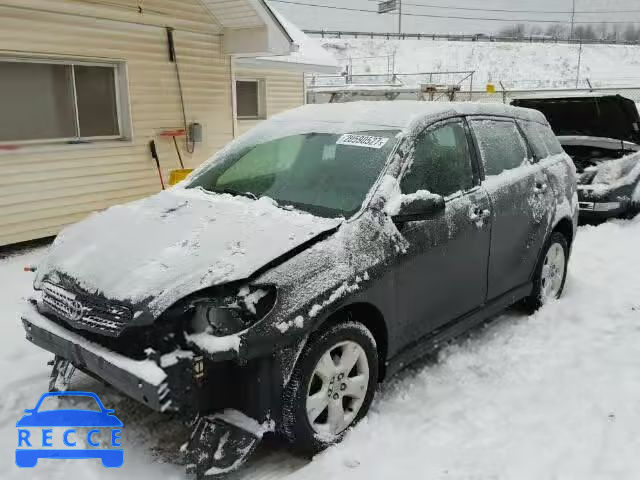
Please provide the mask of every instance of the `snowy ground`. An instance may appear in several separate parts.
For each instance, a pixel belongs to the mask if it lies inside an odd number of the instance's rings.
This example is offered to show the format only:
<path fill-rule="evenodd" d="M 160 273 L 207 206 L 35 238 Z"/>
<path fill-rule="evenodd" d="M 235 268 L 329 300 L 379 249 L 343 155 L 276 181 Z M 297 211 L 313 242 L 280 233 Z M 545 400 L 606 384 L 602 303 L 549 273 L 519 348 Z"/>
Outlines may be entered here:
<path fill-rule="evenodd" d="M 280 445 L 268 445 L 238 478 L 343 479 L 366 479 L 415 478 L 472 480 L 611 479 L 640 479 L 640 260 L 640 218 L 630 222 L 615 221 L 596 227 L 582 227 L 577 238 L 564 298 L 530 317 L 514 312 L 507 313 L 469 339 L 442 352 L 437 363 L 424 362 L 404 372 L 381 388 L 370 415 L 348 435 L 344 442 L 308 462 L 290 455 Z M 44 460 L 33 470 L 19 470 L 12 462 L 17 439 L 15 425 L 24 408 L 31 408 L 47 386 L 49 355 L 27 343 L 18 319 L 23 296 L 29 293 L 31 275 L 22 272 L 22 266 L 36 261 L 44 253 L 41 249 L 0 260 L 0 314 L 4 325 L 0 342 L 0 445 L 4 453 L 0 462 L 0 479 L 42 478 L 53 479 L 70 478 L 183 478 L 183 471 L 172 451 L 182 442 L 187 432 L 175 421 L 156 414 L 87 377 L 78 378 L 75 387 L 96 391 L 124 422 L 125 465 L 119 470 L 105 470 L 97 460 Z"/>

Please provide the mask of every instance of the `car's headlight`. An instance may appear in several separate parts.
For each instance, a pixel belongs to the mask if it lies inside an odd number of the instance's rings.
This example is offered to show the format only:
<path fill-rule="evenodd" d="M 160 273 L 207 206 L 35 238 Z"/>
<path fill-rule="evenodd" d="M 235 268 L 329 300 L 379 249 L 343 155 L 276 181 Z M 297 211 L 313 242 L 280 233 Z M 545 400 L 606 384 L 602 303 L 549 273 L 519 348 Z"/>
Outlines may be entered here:
<path fill-rule="evenodd" d="M 194 332 L 201 332 L 206 331 L 217 336 L 226 336 L 242 331 L 266 316 L 273 307 L 276 300 L 276 288 L 272 286 L 246 286 L 238 290 L 237 294 L 219 299 L 217 298 L 198 301 L 195 305 L 191 327 Z"/>

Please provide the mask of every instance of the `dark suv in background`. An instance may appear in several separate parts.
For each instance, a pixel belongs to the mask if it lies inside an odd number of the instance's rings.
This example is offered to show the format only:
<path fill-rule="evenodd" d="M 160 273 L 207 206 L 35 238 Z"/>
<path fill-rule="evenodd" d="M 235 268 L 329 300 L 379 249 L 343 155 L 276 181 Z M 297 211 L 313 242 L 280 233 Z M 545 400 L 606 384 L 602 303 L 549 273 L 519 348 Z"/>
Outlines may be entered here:
<path fill-rule="evenodd" d="M 368 411 L 378 382 L 408 363 L 519 301 L 532 309 L 561 296 L 577 222 L 575 169 L 540 112 L 498 105 L 396 101 L 305 106 L 271 118 L 229 145 L 175 188 L 133 203 L 112 208 L 63 231 L 38 269 L 34 288 L 43 292 L 23 318 L 28 340 L 56 354 L 53 385 L 64 384 L 73 366 L 91 373 L 154 409 L 197 419 L 188 449 L 192 469 L 201 474 L 225 472 L 240 465 L 267 431 L 279 432 L 304 452 L 315 452 L 335 442 Z"/>
<path fill-rule="evenodd" d="M 578 172 L 578 190 L 581 221 L 600 221 L 614 217 L 630 217 L 640 212 L 640 116 L 633 100 L 617 95 L 588 94 L 580 96 L 523 98 L 514 100 L 512 105 L 539 110 L 545 115 L 565 151 L 572 157 Z"/>

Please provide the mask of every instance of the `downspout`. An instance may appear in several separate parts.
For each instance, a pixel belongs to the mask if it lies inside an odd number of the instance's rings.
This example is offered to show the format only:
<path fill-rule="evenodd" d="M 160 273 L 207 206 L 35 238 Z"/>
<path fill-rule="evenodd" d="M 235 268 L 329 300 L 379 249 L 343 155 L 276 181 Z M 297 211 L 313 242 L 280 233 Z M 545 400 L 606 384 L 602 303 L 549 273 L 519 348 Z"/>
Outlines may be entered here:
<path fill-rule="evenodd" d="M 237 113 L 237 102 L 236 81 L 236 77 L 234 57 L 231 54 L 229 57 L 229 73 L 230 77 L 231 97 L 232 124 L 232 137 L 236 138 L 238 130 Z"/>

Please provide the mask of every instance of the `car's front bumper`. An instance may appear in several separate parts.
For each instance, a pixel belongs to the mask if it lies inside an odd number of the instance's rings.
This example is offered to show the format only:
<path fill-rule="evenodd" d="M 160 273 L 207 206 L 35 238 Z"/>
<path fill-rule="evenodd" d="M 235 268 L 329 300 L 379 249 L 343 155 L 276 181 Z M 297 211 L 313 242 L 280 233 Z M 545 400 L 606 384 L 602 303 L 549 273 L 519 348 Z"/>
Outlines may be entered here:
<path fill-rule="evenodd" d="M 178 386 L 185 388 L 184 375 L 193 369 L 194 358 L 177 359 L 176 363 L 166 368 L 162 368 L 151 359 L 137 360 L 125 356 L 93 342 L 51 320 L 40 313 L 35 305 L 28 304 L 22 316 L 22 320 L 26 333 L 26 338 L 34 344 L 71 362 L 79 369 L 96 376 L 112 385 L 124 393 L 157 411 L 176 410 L 176 396 L 171 393 Z M 179 392 L 184 395 L 185 391 Z"/>
<path fill-rule="evenodd" d="M 228 408 L 235 408 L 254 418 L 265 418 L 269 413 L 274 414 L 281 398 L 283 377 L 281 363 L 272 355 L 241 362 L 234 360 L 214 360 L 198 350 L 178 350 L 158 357 L 154 356 L 140 360 L 129 357 L 90 340 L 42 314 L 37 305 L 28 303 L 22 316 L 27 339 L 36 345 L 72 363 L 79 369 L 110 384 L 127 395 L 157 411 L 175 411 L 188 418 L 199 413 L 215 412 Z"/>

